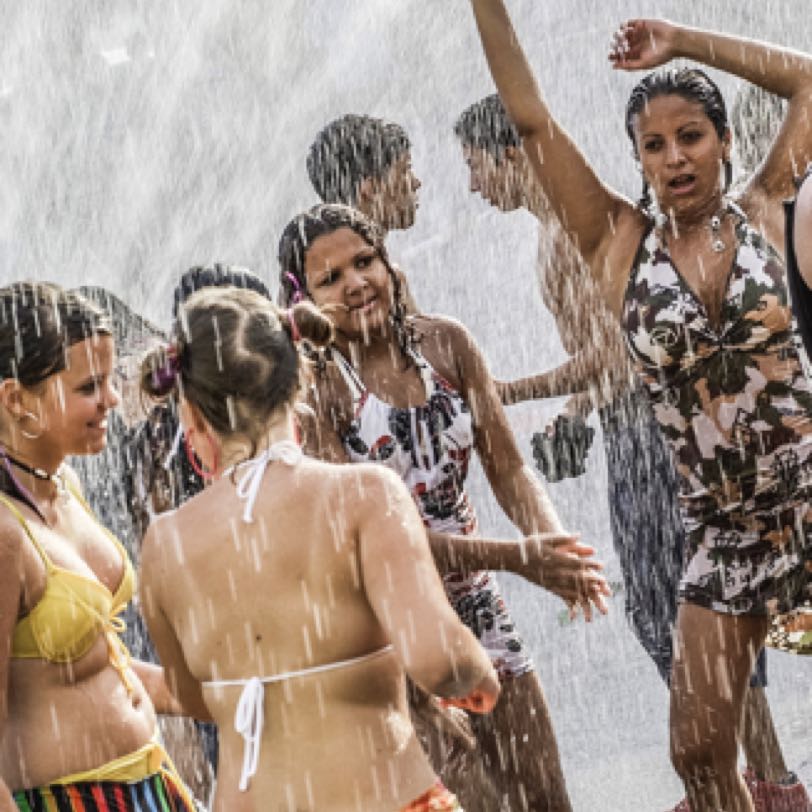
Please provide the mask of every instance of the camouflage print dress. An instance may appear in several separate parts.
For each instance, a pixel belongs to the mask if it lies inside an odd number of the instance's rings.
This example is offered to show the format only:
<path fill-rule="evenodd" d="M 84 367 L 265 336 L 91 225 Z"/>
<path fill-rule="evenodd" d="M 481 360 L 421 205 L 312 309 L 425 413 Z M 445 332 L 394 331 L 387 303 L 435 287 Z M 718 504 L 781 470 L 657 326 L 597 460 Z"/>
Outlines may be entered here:
<path fill-rule="evenodd" d="M 719 326 L 712 325 L 706 309 L 677 270 L 657 229 L 651 228 L 641 243 L 625 295 L 622 320 L 631 354 L 654 403 L 656 417 L 672 449 L 680 485 L 680 508 L 687 536 L 680 599 L 729 614 L 762 614 L 788 610 L 805 600 L 812 576 L 804 563 L 812 559 L 812 514 L 808 504 L 812 479 L 812 387 L 804 374 L 788 302 L 785 274 L 780 258 L 738 212 L 735 231 L 738 246 L 725 291 Z"/>

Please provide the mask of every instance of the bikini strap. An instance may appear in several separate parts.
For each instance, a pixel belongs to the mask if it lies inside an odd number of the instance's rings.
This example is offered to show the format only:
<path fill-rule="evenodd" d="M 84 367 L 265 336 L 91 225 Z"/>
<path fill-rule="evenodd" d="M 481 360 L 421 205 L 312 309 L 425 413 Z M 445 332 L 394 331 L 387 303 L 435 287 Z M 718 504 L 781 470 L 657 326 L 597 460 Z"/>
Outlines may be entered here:
<path fill-rule="evenodd" d="M 245 468 L 245 472 L 237 484 L 236 492 L 239 499 L 246 501 L 243 516 L 243 521 L 250 524 L 253 520 L 253 509 L 261 486 L 265 471 L 269 463 L 279 460 L 290 466 L 296 465 L 301 459 L 303 455 L 301 447 L 292 441 L 286 440 L 275 443 L 252 459 L 247 461 L 240 466 Z M 224 472 L 224 476 L 230 475 L 232 468 Z"/>
<path fill-rule="evenodd" d="M 406 350 L 409 356 L 415 364 L 421 377 L 424 386 L 426 399 L 429 400 L 434 392 L 435 382 L 433 375 L 433 369 L 429 363 L 416 347 L 410 347 Z"/>
<path fill-rule="evenodd" d="M 252 677 L 248 679 L 206 681 L 201 685 L 216 687 L 240 686 L 243 688 L 238 701 L 234 721 L 234 729 L 244 740 L 243 762 L 239 783 L 239 791 L 244 792 L 248 789 L 250 781 L 257 771 L 264 721 L 264 699 L 265 685 L 282 682 L 293 678 L 331 671 L 373 660 L 394 650 L 393 644 L 389 644 L 369 653 L 357 657 L 267 677 Z"/>
<path fill-rule="evenodd" d="M 332 352 L 337 364 L 338 369 L 345 381 L 351 393 L 354 409 L 362 398 L 366 389 L 356 370 L 350 362 L 337 349 L 333 348 Z"/>
<path fill-rule="evenodd" d="M 42 546 L 37 540 L 30 528 L 26 519 L 19 509 L 14 505 L 12 501 L 2 494 L 0 494 L 0 503 L 4 504 L 11 512 L 18 521 L 27 536 L 34 546 L 46 566 L 46 570 L 50 572 L 54 569 L 54 565 Z"/>

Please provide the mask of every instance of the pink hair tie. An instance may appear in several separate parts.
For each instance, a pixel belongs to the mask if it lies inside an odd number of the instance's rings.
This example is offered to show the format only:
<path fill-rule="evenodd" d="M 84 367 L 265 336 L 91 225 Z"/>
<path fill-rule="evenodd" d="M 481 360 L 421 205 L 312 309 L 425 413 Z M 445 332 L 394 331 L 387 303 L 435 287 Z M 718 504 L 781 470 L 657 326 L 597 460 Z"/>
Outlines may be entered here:
<path fill-rule="evenodd" d="M 301 341 L 301 335 L 295 320 L 293 309 L 291 306 L 287 311 L 288 320 L 291 334 L 291 338 L 294 343 Z"/>
<path fill-rule="evenodd" d="M 174 387 L 177 381 L 177 377 L 180 370 L 180 361 L 176 344 L 170 344 L 165 349 L 165 359 L 163 364 L 153 370 L 152 376 L 154 385 L 161 391 L 168 391 Z"/>
<path fill-rule="evenodd" d="M 294 290 L 292 298 L 292 304 L 295 304 L 301 301 L 305 298 L 305 294 L 297 278 L 291 272 L 286 272 L 285 277 L 287 278 Z"/>

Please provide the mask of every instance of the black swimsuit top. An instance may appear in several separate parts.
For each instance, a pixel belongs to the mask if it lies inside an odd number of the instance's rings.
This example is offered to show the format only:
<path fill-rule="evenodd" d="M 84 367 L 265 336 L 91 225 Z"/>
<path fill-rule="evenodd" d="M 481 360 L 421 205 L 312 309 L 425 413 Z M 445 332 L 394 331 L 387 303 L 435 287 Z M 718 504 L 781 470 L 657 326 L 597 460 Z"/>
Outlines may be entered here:
<path fill-rule="evenodd" d="M 786 242 L 786 269 L 792 308 L 804 346 L 808 355 L 812 358 L 812 292 L 805 282 L 799 271 L 795 249 L 794 231 L 795 209 L 795 199 L 785 202 L 786 226 L 785 230 Z M 798 192 L 805 181 L 806 183 L 812 174 L 812 164 L 811 163 L 798 185 Z"/>

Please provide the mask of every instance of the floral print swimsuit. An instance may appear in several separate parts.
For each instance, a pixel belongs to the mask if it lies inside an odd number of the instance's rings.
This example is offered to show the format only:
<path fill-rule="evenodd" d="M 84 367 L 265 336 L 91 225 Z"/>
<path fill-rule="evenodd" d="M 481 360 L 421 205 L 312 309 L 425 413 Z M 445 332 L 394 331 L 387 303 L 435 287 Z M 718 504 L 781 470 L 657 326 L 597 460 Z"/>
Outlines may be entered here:
<path fill-rule="evenodd" d="M 718 328 L 712 324 L 706 309 L 677 270 L 657 229 L 651 228 L 641 242 L 624 298 L 622 322 L 636 368 L 651 396 L 657 420 L 671 448 L 679 478 L 681 513 L 687 535 L 680 599 L 729 614 L 762 614 L 787 611 L 802 602 L 808 593 L 812 576 L 804 564 L 812 559 L 812 512 L 809 507 L 812 479 L 812 388 L 803 370 L 788 302 L 784 269 L 779 257 L 757 232 L 750 228 L 740 211 L 734 209 L 737 249 L 724 295 Z"/>
<path fill-rule="evenodd" d="M 353 419 L 341 440 L 351 462 L 373 462 L 384 465 L 397 473 L 411 493 L 426 527 L 431 531 L 461 535 L 474 534 L 477 528 L 476 517 L 464 487 L 474 441 L 472 417 L 464 399 L 450 384 L 434 371 L 420 353 L 413 349 L 411 355 L 424 383 L 427 401 L 419 406 L 404 408 L 394 407 L 381 400 L 366 388 L 351 363 L 334 349 L 336 363 L 350 390 L 353 400 Z M 508 612 L 493 574 L 485 570 L 468 574 L 446 573 L 443 580 L 449 600 L 462 620 L 474 633 L 489 655 L 501 680 L 516 678 L 534 669 Z"/>

